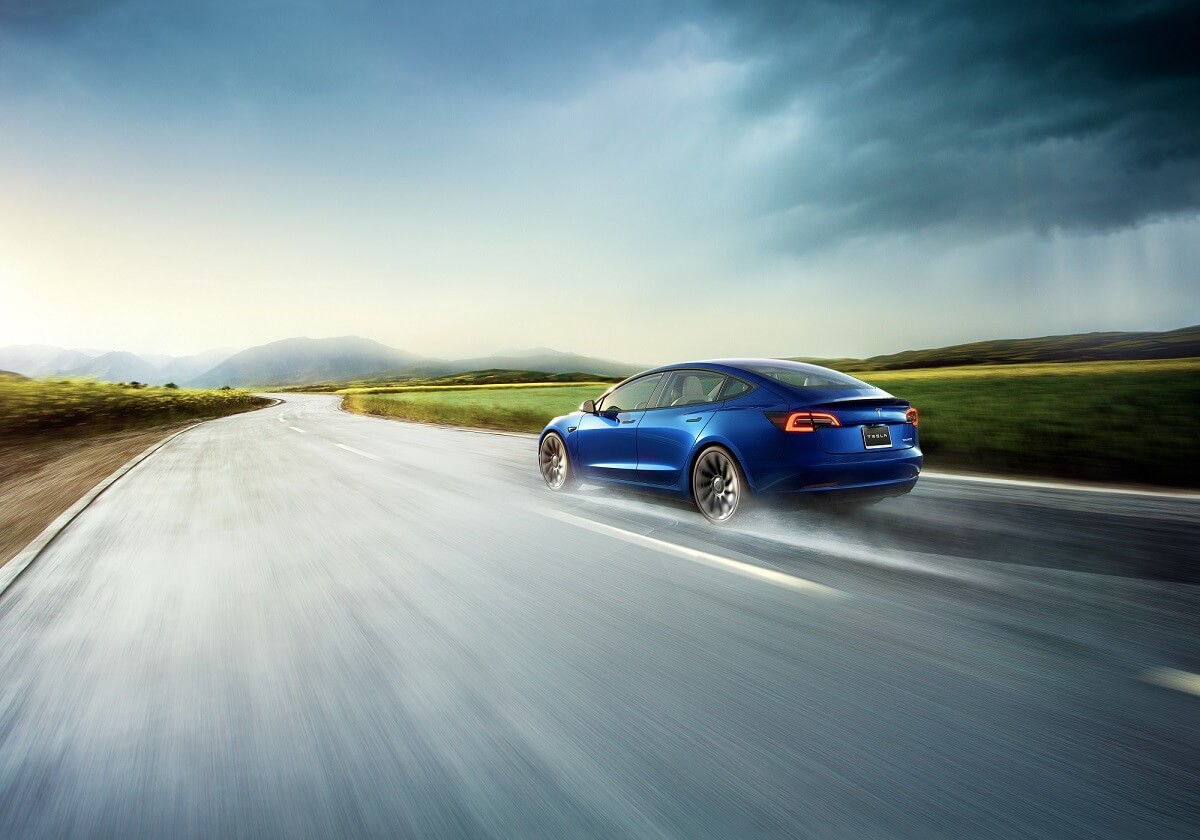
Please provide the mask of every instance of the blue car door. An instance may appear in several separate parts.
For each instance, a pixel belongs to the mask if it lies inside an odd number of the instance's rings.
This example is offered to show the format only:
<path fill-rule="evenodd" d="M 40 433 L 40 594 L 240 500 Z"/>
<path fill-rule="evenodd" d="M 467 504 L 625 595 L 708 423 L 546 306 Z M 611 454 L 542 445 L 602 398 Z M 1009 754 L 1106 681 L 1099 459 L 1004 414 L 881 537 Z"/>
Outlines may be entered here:
<path fill-rule="evenodd" d="M 636 477 L 637 461 L 636 429 L 663 376 L 660 372 L 626 382 L 602 398 L 596 406 L 597 413 L 582 415 L 574 434 L 577 455 L 582 474 L 602 479 L 632 480 Z"/>
<path fill-rule="evenodd" d="M 697 439 L 720 405 L 716 400 L 726 377 L 722 374 L 701 370 L 672 371 L 656 399 L 656 406 L 647 411 L 637 426 L 638 480 L 649 484 L 673 485 L 681 480 Z"/>

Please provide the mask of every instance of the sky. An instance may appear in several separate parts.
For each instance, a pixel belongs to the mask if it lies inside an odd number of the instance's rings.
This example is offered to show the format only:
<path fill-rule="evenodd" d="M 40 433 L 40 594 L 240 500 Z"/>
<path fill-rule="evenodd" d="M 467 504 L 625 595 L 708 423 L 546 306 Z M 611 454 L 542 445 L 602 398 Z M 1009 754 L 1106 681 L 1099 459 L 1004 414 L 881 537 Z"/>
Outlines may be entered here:
<path fill-rule="evenodd" d="M 980 339 L 1106 330 L 1170 329 L 1200 322 L 1200 6 L 1185 2 L 1026 2 L 1003 0 L 657 2 L 653 0 L 418 4 L 359 0 L 0 0 L 0 345 L 30 343 L 183 355 L 212 347 L 247 347 L 290 336 L 362 335 L 420 354 L 454 358 L 539 345 L 646 364 L 713 356 L 859 356 Z"/>

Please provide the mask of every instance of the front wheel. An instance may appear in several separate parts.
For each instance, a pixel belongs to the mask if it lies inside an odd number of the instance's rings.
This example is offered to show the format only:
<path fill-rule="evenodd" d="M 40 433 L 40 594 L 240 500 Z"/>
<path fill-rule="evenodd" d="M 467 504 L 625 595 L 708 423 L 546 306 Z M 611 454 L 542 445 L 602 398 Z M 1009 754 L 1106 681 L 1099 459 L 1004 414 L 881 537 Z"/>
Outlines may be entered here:
<path fill-rule="evenodd" d="M 568 489 L 574 484 L 575 478 L 563 439 L 556 432 L 550 432 L 544 436 L 539 447 L 539 465 L 542 476 L 550 489 L 556 491 Z"/>
<path fill-rule="evenodd" d="M 693 466 L 691 482 L 692 496 L 697 507 L 706 518 L 715 523 L 723 523 L 732 518 L 740 505 L 744 505 L 748 490 L 740 469 L 730 453 L 719 447 L 713 447 L 703 451 Z"/>

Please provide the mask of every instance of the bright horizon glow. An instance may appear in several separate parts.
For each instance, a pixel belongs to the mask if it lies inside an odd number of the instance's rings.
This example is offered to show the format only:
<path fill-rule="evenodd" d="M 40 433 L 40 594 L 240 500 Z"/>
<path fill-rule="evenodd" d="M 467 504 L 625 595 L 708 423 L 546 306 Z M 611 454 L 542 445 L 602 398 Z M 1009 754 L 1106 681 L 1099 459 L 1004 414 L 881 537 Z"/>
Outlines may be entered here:
<path fill-rule="evenodd" d="M 863 11 L 811 11 L 793 55 L 759 36 L 749 13 L 710 12 L 684 4 L 653 12 L 582 5 L 568 14 L 552 4 L 508 16 L 481 4 L 472 15 L 317 2 L 298 9 L 212 0 L 182 11 L 144 0 L 102 4 L 93 11 L 53 0 L 2 7 L 0 39 L 0 345 L 35 343 L 185 355 L 216 347 L 246 348 L 293 336 L 358 335 L 429 357 L 460 358 L 537 345 L 635 363 L 719 356 L 862 356 L 976 340 L 1094 331 L 1171 329 L 1200 322 L 1194 267 L 1200 263 L 1200 218 L 1169 184 L 1195 170 L 1195 148 L 1145 175 L 1121 166 L 1137 152 L 1112 147 L 1119 124 L 1081 139 L 1069 128 L 1024 142 L 977 141 L 976 134 L 1063 111 L 1062 103 L 1038 101 L 962 132 L 889 114 L 888 76 L 816 83 L 804 68 L 826 25 L 852 35 Z M 889 124 L 929 148 L 888 148 Z M 958 103 L 957 78 L 938 76 L 940 103 Z M 916 66 L 929 58 L 920 42 L 892 57 Z M 997 85 L 1024 78 L 1016 64 L 998 71 Z M 1089 103 L 1084 91 L 1062 91 L 1071 104 Z"/>

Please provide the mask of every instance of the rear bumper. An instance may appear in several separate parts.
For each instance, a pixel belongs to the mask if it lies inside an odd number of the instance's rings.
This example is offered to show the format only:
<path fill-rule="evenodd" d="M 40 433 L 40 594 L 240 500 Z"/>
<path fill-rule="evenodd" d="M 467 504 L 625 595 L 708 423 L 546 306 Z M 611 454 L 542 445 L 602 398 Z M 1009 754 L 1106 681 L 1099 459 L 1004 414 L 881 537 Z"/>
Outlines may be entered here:
<path fill-rule="evenodd" d="M 866 498 L 899 495 L 909 492 L 917 482 L 923 463 L 923 456 L 919 448 L 872 453 L 826 456 L 791 464 L 783 463 L 751 464 L 747 470 L 752 489 L 759 495 L 814 494 Z"/>

